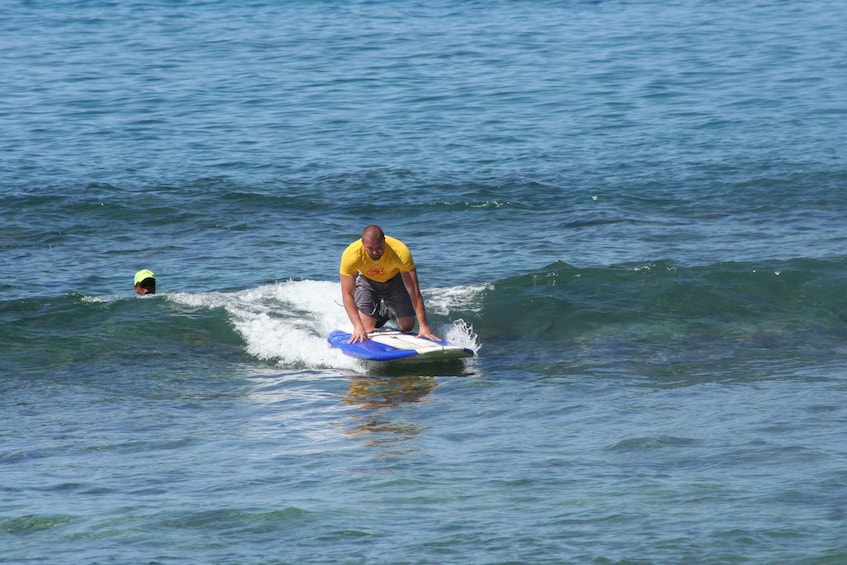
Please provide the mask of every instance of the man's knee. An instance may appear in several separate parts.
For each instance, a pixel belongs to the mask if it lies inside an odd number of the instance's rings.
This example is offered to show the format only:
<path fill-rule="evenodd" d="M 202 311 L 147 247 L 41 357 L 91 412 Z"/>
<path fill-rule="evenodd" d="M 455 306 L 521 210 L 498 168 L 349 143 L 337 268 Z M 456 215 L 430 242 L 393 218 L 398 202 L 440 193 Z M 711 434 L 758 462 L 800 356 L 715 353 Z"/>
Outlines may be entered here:
<path fill-rule="evenodd" d="M 413 317 L 405 317 L 403 318 L 397 318 L 397 322 L 400 327 L 402 331 L 410 331 L 414 328 L 415 318 Z"/>

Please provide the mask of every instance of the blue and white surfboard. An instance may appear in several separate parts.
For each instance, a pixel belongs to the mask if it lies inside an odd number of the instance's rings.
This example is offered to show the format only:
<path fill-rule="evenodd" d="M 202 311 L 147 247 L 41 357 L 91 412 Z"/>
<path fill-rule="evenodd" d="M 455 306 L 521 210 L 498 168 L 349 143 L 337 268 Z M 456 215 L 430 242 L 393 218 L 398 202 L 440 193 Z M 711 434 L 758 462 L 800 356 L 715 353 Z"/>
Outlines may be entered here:
<path fill-rule="evenodd" d="M 473 350 L 441 340 L 433 340 L 417 337 L 414 333 L 395 330 L 379 330 L 370 334 L 368 340 L 351 344 L 347 342 L 352 335 L 347 332 L 336 330 L 329 334 L 327 339 L 331 346 L 338 348 L 345 354 L 351 357 L 368 361 L 416 361 L 421 362 L 453 360 L 474 356 Z"/>

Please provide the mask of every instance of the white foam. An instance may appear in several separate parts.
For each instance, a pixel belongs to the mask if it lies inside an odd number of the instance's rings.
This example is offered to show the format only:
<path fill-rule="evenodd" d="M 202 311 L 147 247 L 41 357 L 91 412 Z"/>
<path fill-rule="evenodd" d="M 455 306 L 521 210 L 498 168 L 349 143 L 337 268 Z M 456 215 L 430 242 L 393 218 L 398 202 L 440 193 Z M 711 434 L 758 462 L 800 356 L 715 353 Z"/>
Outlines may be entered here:
<path fill-rule="evenodd" d="M 350 325 L 343 309 L 337 300 L 340 296 L 340 284 L 320 281 L 286 281 L 271 285 L 266 285 L 233 293 L 216 292 L 195 294 L 182 293 L 169 295 L 170 299 L 179 304 L 195 308 L 221 308 L 225 309 L 234 328 L 245 340 L 247 353 L 263 360 L 274 361 L 281 365 L 305 368 L 333 368 L 352 369 L 355 365 L 349 359 L 336 350 L 331 349 L 326 341 L 326 335 L 333 329 Z"/>
<path fill-rule="evenodd" d="M 472 326 L 463 320 L 459 319 L 454 321 L 449 324 L 445 325 L 440 336 L 444 340 L 452 343 L 472 350 L 477 354 L 481 346 L 477 336 L 473 330 Z"/>
<path fill-rule="evenodd" d="M 433 289 L 425 293 L 427 311 L 445 316 L 449 316 L 452 310 L 459 310 L 475 312 L 481 311 L 482 307 L 482 295 L 487 291 L 493 288 L 491 285 L 469 285 L 465 286 Z"/>
<path fill-rule="evenodd" d="M 80 300 L 86 303 L 107 303 L 116 302 L 122 299 L 123 297 L 115 295 L 111 296 L 82 296 Z M 76 296 L 72 293 L 69 293 L 68 296 Z"/>

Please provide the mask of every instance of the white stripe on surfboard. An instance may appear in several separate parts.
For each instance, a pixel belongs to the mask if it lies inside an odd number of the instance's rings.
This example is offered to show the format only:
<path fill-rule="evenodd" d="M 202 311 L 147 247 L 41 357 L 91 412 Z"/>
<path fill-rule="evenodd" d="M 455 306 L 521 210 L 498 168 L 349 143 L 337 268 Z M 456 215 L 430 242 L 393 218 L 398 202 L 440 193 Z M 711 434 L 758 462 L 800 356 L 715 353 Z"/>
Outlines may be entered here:
<path fill-rule="evenodd" d="M 406 350 L 414 350 L 420 353 L 435 351 L 441 351 L 454 348 L 453 346 L 446 347 L 425 339 L 399 333 L 397 334 L 371 334 L 370 340 L 399 349 Z"/>

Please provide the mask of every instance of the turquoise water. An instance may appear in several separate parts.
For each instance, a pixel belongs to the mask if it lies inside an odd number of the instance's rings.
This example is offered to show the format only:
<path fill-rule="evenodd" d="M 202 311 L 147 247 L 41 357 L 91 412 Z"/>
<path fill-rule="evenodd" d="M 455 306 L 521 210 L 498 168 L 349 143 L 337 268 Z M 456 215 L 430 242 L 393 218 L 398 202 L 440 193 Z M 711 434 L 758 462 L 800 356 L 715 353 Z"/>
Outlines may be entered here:
<path fill-rule="evenodd" d="M 847 560 L 847 372 L 847 170 L 843 151 L 847 144 L 847 6 L 840 2 L 491 2 L 159 2 L 4 2 L 0 24 L 0 265 L 0 563 L 840 563 Z M 440 335 L 474 349 L 478 356 L 460 365 L 384 370 L 363 366 L 326 346 L 325 335 L 346 325 L 337 277 L 339 254 L 371 222 L 410 244 L 433 326 Z M 132 275 L 143 267 L 157 272 L 159 295 L 141 299 L 133 294 Z"/>

